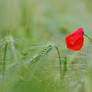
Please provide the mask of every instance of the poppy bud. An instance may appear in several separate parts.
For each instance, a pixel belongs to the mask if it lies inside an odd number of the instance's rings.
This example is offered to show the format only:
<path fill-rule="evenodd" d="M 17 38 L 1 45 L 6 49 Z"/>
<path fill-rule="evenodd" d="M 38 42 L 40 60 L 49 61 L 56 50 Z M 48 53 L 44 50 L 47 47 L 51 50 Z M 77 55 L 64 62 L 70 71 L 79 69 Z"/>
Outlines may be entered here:
<path fill-rule="evenodd" d="M 78 29 L 74 32 L 67 36 L 65 39 L 66 44 L 68 49 L 75 51 L 78 51 L 82 49 L 84 41 L 84 33 L 83 28 L 80 28 Z"/>

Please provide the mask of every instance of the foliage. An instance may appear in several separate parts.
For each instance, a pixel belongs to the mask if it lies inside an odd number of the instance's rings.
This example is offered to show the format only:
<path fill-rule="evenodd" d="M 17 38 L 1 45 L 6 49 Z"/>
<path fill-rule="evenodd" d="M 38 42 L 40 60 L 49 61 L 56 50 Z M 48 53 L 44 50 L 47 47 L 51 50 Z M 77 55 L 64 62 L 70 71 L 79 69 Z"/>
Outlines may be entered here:
<path fill-rule="evenodd" d="M 79 52 L 73 52 L 66 49 L 64 40 L 67 35 L 73 31 L 80 27 L 83 27 L 85 32 L 89 34 L 90 38 L 91 37 L 92 23 L 91 24 L 92 19 L 91 4 L 91 0 L 0 0 L 0 92 L 91 92 L 92 88 L 92 72 L 91 74 L 92 66 L 92 45 L 86 38 L 83 49 Z M 62 57 L 58 57 L 55 47 L 55 44 L 59 48 L 60 56 Z M 59 60 L 60 58 L 62 62 L 61 67 L 61 73 L 60 71 Z M 60 80 L 60 72 L 62 76 Z"/>

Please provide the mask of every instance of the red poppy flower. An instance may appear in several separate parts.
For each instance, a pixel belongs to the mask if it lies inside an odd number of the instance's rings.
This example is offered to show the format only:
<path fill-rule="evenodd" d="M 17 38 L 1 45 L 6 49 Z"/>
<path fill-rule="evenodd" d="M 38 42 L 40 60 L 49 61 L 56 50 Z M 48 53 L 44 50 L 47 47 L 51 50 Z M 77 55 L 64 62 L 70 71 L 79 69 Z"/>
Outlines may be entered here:
<path fill-rule="evenodd" d="M 82 49 L 84 41 L 84 33 L 83 28 L 80 28 L 78 29 L 74 32 L 67 36 L 65 39 L 66 44 L 68 49 L 75 51 L 78 51 Z"/>

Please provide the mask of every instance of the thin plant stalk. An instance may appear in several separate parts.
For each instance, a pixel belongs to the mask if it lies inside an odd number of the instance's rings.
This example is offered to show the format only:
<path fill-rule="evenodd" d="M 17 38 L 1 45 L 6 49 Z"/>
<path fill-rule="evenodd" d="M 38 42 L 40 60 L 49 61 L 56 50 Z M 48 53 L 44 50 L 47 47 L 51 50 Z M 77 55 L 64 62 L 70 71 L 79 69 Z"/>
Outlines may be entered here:
<path fill-rule="evenodd" d="M 63 72 L 62 76 L 63 74 L 63 79 L 65 77 L 67 70 L 67 56 L 64 57 L 64 63 Z"/>
<path fill-rule="evenodd" d="M 56 46 L 54 46 L 57 52 L 59 60 L 59 67 L 60 75 L 60 79 L 62 79 L 62 71 L 61 73 L 62 69 L 61 63 L 62 64 L 60 53 L 59 50 L 60 49 Z"/>
<path fill-rule="evenodd" d="M 8 44 L 6 42 L 4 50 L 3 63 L 3 80 L 5 76 L 6 64 L 6 60 L 7 50 Z"/>
<path fill-rule="evenodd" d="M 92 40 L 88 35 L 84 33 L 84 36 L 87 37 L 90 41 L 91 43 L 92 41 Z"/>

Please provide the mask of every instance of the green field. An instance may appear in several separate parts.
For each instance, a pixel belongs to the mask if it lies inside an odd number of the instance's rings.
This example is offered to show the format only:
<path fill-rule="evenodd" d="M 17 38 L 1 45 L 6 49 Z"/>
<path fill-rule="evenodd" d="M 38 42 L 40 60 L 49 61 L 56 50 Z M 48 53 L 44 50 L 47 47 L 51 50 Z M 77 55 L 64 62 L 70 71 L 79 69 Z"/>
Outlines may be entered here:
<path fill-rule="evenodd" d="M 66 36 L 77 29 L 81 27 L 84 28 L 84 32 L 88 34 L 90 38 L 91 36 L 92 38 L 92 0 L 0 0 L 0 92 L 92 92 L 92 44 L 89 40 L 85 38 L 84 43 L 83 49 L 81 51 L 75 52 L 71 51 L 66 48 L 65 39 Z M 59 49 L 60 54 L 62 63 L 61 67 L 62 67 L 61 71 L 60 72 L 59 60 L 56 49 L 54 47 L 55 44 Z M 61 73 L 61 77 L 60 79 L 60 75 Z"/>

